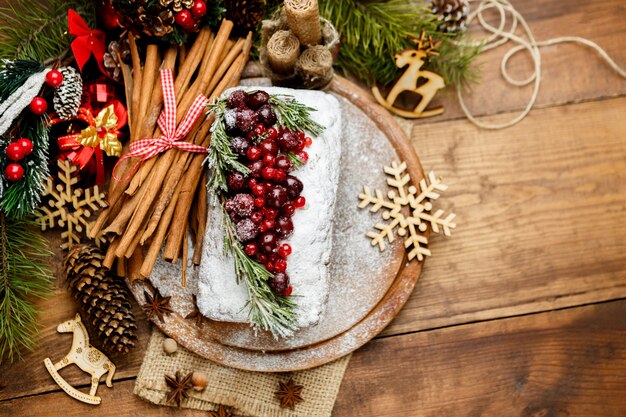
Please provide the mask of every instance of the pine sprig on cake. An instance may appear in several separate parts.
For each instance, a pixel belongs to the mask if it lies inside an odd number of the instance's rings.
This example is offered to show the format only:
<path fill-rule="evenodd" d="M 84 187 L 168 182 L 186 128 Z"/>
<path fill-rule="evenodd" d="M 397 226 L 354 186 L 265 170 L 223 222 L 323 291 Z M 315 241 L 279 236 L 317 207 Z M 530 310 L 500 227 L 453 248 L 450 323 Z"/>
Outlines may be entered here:
<path fill-rule="evenodd" d="M 278 124 L 282 127 L 286 127 L 291 130 L 306 130 L 316 136 L 320 135 L 323 131 L 323 127 L 310 118 L 310 113 L 316 110 L 296 101 L 291 97 L 283 95 L 279 96 L 273 95 L 275 96 L 270 96 L 270 102 L 275 111 L 278 113 Z"/>

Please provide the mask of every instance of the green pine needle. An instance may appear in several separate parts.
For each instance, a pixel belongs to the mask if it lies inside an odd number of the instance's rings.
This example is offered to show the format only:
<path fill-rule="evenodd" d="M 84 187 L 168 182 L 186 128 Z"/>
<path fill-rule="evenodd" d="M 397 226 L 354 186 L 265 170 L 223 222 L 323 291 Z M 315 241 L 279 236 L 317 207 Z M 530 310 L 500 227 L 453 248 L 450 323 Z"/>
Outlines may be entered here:
<path fill-rule="evenodd" d="M 53 291 L 54 277 L 45 259 L 51 255 L 47 240 L 35 229 L 36 225 L 31 221 L 11 221 L 7 222 L 4 215 L 0 213 L 0 361 L 6 359 L 10 361 L 20 358 L 22 349 L 33 350 L 36 346 L 36 337 L 38 332 L 37 307 L 32 299 L 46 297 Z"/>
<path fill-rule="evenodd" d="M 43 63 L 49 63 L 58 58 L 62 58 L 68 52 L 72 37 L 68 34 L 67 17 L 67 10 L 71 8 L 81 15 L 90 27 L 94 27 L 95 17 L 95 2 L 88 0 L 12 0 L 9 5 L 0 8 L 0 59 L 28 59 Z"/>

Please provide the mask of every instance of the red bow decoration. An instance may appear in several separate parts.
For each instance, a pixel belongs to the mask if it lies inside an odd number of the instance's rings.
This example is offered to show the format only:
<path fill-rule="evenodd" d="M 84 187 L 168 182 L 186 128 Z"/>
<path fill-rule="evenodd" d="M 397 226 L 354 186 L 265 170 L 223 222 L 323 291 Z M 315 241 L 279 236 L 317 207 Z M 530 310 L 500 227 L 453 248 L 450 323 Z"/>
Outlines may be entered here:
<path fill-rule="evenodd" d="M 91 30 L 78 13 L 71 9 L 68 9 L 68 23 L 69 33 L 77 37 L 71 42 L 71 47 L 78 66 L 81 71 L 93 53 L 93 55 L 102 73 L 106 74 L 103 62 L 103 58 L 106 50 L 106 36 L 104 32 L 100 30 Z"/>
<path fill-rule="evenodd" d="M 108 138 L 117 141 L 117 137 L 121 134 L 119 130 L 127 123 L 127 110 L 120 101 L 114 101 L 95 117 L 89 108 L 81 107 L 75 117 L 67 121 L 53 115 L 49 125 L 55 125 L 63 122 L 82 121 L 87 123 L 88 127 L 79 132 L 59 137 L 57 141 L 60 152 L 60 158 L 70 160 L 73 164 L 78 166 L 80 171 L 87 167 L 87 172 L 96 172 L 96 184 L 103 184 L 105 179 L 103 150 L 110 156 L 118 156 L 121 152 L 121 146 L 118 141 L 115 146 L 110 143 L 105 143 Z M 83 144 L 89 141 L 94 142 L 92 137 L 95 131 L 97 142 L 93 146 Z M 112 127 L 111 120 L 111 115 L 107 113 L 111 107 L 115 116 Z M 109 120 L 102 120 L 108 116 Z"/>
<path fill-rule="evenodd" d="M 119 159 L 113 170 L 113 177 L 118 181 L 127 180 L 135 171 L 141 162 L 151 158 L 167 150 L 174 148 L 196 153 L 207 154 L 207 149 L 202 146 L 182 141 L 190 131 L 209 101 L 206 97 L 201 94 L 197 96 L 180 124 L 176 127 L 177 114 L 173 75 L 171 69 L 161 69 L 160 73 L 161 85 L 163 91 L 164 109 L 160 115 L 157 123 L 163 133 L 161 137 L 144 139 L 131 142 L 129 151 Z M 127 177 L 121 180 L 115 175 L 115 171 L 124 159 L 135 157 L 140 159 Z"/>

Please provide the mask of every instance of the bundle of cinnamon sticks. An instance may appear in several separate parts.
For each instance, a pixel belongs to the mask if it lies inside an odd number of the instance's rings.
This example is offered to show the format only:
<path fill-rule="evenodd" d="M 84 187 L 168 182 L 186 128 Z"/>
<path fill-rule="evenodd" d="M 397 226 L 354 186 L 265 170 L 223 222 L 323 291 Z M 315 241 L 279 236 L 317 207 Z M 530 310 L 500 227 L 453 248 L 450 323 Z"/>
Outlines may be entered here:
<path fill-rule="evenodd" d="M 105 258 L 105 266 L 111 268 L 117 259 L 117 273 L 132 280 L 148 278 L 163 247 L 163 259 L 174 263 L 182 258 L 184 283 L 188 258 L 187 241 L 189 234 L 194 242 L 193 263 L 199 265 L 206 220 L 206 174 L 202 165 L 206 155 L 175 149 L 170 149 L 158 155 L 142 162 L 137 170 L 133 170 L 138 161 L 134 158 L 125 159 L 117 169 L 117 178 L 112 179 L 108 193 L 109 207 L 102 212 L 91 229 L 91 235 L 96 236 L 102 229 L 111 242 Z M 157 45 L 147 45 L 143 64 L 134 38 L 129 34 L 133 67 L 132 79 L 125 80 L 132 97 L 127 98 L 131 123 L 131 142 L 141 139 L 159 137 L 161 133 L 156 121 L 163 108 L 163 95 L 159 81 L 159 69 L 172 69 L 175 74 L 175 92 L 177 99 L 177 123 L 180 123 L 198 94 L 203 94 L 211 101 L 222 94 L 224 90 L 237 85 L 249 57 L 252 41 L 251 32 L 245 39 L 229 40 L 233 23 L 225 19 L 215 35 L 207 28 L 201 30 L 190 48 L 172 46 L 162 52 Z M 210 141 L 211 118 L 200 117 L 184 141 L 208 148 Z"/>

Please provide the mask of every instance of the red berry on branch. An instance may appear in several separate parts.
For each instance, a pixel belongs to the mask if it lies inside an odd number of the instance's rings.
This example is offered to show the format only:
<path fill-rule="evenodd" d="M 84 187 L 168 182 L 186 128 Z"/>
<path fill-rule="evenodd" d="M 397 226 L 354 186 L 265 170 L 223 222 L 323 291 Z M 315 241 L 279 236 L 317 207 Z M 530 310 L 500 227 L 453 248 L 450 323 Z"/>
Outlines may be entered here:
<path fill-rule="evenodd" d="M 24 170 L 23 169 L 19 164 L 12 163 L 7 166 L 5 170 L 5 174 L 8 180 L 12 182 L 16 182 L 22 179 L 24 174 Z"/>
<path fill-rule="evenodd" d="M 22 147 L 16 142 L 9 144 L 6 149 L 6 154 L 8 158 L 9 159 L 13 161 L 18 161 L 24 158 L 25 154 L 25 153 Z"/>
<path fill-rule="evenodd" d="M 195 19 L 200 19 L 206 15 L 207 11 L 207 7 L 206 3 L 202 0 L 196 0 L 193 5 L 191 9 L 191 13 Z"/>
<path fill-rule="evenodd" d="M 188 31 L 192 30 L 196 22 L 189 10 L 183 9 L 176 14 L 175 18 L 175 22 L 183 29 Z"/>
<path fill-rule="evenodd" d="M 17 141 L 17 142 L 23 150 L 24 151 L 24 155 L 26 156 L 32 153 L 34 146 L 31 140 L 27 138 L 22 138 Z"/>
<path fill-rule="evenodd" d="M 285 243 L 281 245 L 278 250 L 278 255 L 282 257 L 282 258 L 286 258 L 292 253 L 292 249 L 290 245 L 286 243 Z"/>
<path fill-rule="evenodd" d="M 31 102 L 29 106 L 31 112 L 35 114 L 40 116 L 47 112 L 48 105 L 45 99 L 41 97 L 35 97 Z"/>
<path fill-rule="evenodd" d="M 53 88 L 57 88 L 58 87 L 62 84 L 63 80 L 63 74 L 59 71 L 55 69 L 51 69 L 46 75 L 46 84 L 49 86 Z"/>

